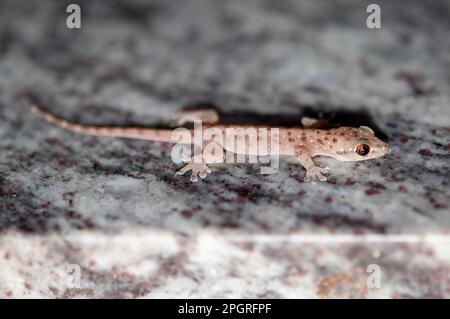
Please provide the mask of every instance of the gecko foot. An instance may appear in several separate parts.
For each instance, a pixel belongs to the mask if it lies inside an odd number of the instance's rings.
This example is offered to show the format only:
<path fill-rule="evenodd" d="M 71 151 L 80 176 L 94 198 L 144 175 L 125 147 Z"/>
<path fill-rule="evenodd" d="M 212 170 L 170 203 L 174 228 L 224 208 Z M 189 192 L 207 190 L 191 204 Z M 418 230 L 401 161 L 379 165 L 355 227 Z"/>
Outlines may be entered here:
<path fill-rule="evenodd" d="M 304 179 L 305 182 L 310 182 L 315 183 L 318 181 L 325 181 L 328 179 L 323 174 L 327 173 L 329 170 L 329 168 L 327 167 L 314 166 L 313 168 L 308 169 L 306 175 Z"/>
<path fill-rule="evenodd" d="M 197 182 L 199 177 L 203 179 L 206 178 L 207 174 L 211 172 L 210 168 L 204 163 L 189 163 L 181 169 L 177 171 L 175 175 L 177 176 L 179 175 L 183 175 L 187 172 L 191 170 L 192 170 L 191 176 L 190 179 L 192 182 Z"/>

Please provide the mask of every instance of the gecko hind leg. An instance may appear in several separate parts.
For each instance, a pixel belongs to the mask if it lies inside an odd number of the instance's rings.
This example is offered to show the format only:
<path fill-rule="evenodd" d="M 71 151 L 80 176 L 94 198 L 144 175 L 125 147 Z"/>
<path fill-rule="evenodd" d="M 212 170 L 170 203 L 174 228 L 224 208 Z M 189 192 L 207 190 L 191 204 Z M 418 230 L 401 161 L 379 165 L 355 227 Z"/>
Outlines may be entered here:
<path fill-rule="evenodd" d="M 219 115 L 215 110 L 211 109 L 203 109 L 205 110 L 182 111 L 176 113 L 175 116 L 174 123 L 179 126 L 183 125 L 186 123 L 192 123 L 195 121 L 201 121 L 206 124 L 216 124 L 219 120 Z"/>
<path fill-rule="evenodd" d="M 325 181 L 328 179 L 323 174 L 327 173 L 330 169 L 327 167 L 314 166 L 308 168 L 304 179 L 305 182 L 310 182 L 314 183 L 318 181 Z"/>
<path fill-rule="evenodd" d="M 295 152 L 301 164 L 306 170 L 306 174 L 304 180 L 306 182 L 310 182 L 314 183 L 318 181 L 325 181 L 328 179 L 323 174 L 327 173 L 330 169 L 327 167 L 322 167 L 315 164 L 311 158 L 308 149 L 301 147 L 297 147 Z"/>

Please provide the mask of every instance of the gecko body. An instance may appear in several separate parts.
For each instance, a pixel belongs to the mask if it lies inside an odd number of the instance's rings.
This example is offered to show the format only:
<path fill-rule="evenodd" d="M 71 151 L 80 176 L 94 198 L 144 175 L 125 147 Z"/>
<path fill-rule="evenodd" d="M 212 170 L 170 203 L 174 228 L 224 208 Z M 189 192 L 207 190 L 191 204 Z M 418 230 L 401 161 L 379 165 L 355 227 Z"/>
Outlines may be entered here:
<path fill-rule="evenodd" d="M 306 170 L 305 181 L 326 181 L 324 174 L 328 172 L 329 168 L 317 166 L 311 158 L 318 156 L 329 156 L 341 161 L 360 161 L 374 159 L 385 155 L 388 150 L 388 145 L 376 137 L 374 133 L 369 127 L 363 126 L 358 128 L 350 127 L 342 127 L 329 129 L 309 128 L 276 128 L 276 146 L 271 138 L 263 139 L 258 133 L 262 129 L 274 129 L 265 127 L 222 125 L 217 124 L 219 119 L 217 114 L 214 110 L 182 112 L 176 122 L 181 123 L 189 122 L 200 119 L 207 123 L 202 129 L 211 130 L 216 133 L 211 135 L 209 139 L 200 141 L 202 147 L 213 146 L 212 156 L 205 156 L 201 153 L 195 154 L 186 166 L 177 171 L 175 175 L 182 175 L 191 170 L 191 181 L 196 182 L 199 178 L 205 178 L 211 171 L 208 165 L 223 160 L 224 153 L 217 150 L 252 156 L 271 155 L 277 155 L 295 156 Z M 39 115 L 47 121 L 58 126 L 76 133 L 97 136 L 140 139 L 170 143 L 177 143 L 172 134 L 174 130 L 166 129 L 149 129 L 126 127 L 106 127 L 88 126 L 70 122 L 56 117 L 34 105 L 30 105 L 32 112 Z M 231 141 L 227 134 L 232 129 L 245 133 L 233 136 Z M 190 129 L 190 134 L 194 137 L 197 129 Z M 267 146 L 263 149 L 255 146 L 263 143 Z M 243 147 L 239 149 L 235 146 L 240 142 Z"/>

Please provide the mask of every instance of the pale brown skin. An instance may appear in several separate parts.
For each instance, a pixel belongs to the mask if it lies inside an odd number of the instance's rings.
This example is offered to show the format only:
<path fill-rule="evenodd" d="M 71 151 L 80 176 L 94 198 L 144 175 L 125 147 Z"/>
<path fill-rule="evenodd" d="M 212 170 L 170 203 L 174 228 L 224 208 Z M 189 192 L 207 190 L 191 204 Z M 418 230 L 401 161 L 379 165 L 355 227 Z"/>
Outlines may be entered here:
<path fill-rule="evenodd" d="M 388 150 L 388 145 L 376 137 L 370 128 L 362 126 L 358 128 L 346 127 L 327 129 L 305 128 L 278 128 L 278 149 L 273 149 L 269 138 L 267 142 L 270 155 L 285 155 L 296 156 L 301 164 L 307 171 L 304 181 L 325 181 L 326 177 L 322 174 L 327 173 L 328 168 L 315 165 L 312 158 L 316 156 L 329 156 L 341 161 L 359 161 L 368 160 L 380 157 L 386 154 Z M 142 139 L 170 143 L 177 143 L 172 138 L 172 130 L 113 127 L 104 127 L 88 126 L 72 123 L 54 116 L 32 105 L 31 110 L 49 122 L 76 133 L 99 136 Z M 204 128 L 212 128 L 226 137 L 226 129 L 257 129 L 262 127 L 249 126 L 217 125 L 218 117 L 214 110 L 206 110 L 181 113 L 178 122 L 182 123 L 200 119 L 209 124 Z M 217 157 L 212 161 L 208 161 L 201 153 L 193 157 L 189 164 L 178 171 L 175 175 L 181 175 L 191 170 L 191 181 L 196 182 L 199 176 L 204 179 L 211 171 L 207 164 L 216 163 Z M 250 135 L 253 139 L 243 137 L 245 146 L 243 150 L 232 147 L 227 139 L 212 138 L 208 141 L 203 141 L 204 145 L 209 144 L 227 151 L 249 155 L 261 155 L 258 148 L 252 148 L 259 137 Z M 196 132 L 191 130 L 192 136 Z"/>

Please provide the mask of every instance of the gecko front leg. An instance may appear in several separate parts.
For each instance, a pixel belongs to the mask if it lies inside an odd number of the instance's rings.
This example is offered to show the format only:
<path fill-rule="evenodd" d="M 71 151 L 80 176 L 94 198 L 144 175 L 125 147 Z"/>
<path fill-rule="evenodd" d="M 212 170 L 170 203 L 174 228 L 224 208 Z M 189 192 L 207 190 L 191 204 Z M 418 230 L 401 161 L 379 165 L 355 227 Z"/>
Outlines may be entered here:
<path fill-rule="evenodd" d="M 195 156 L 191 158 L 191 162 L 186 165 L 175 173 L 176 176 L 180 175 L 184 175 L 187 171 L 192 171 L 190 179 L 193 182 L 197 182 L 199 177 L 203 179 L 207 177 L 207 174 L 211 173 L 211 169 L 208 167 L 206 163 L 202 162 L 198 163 L 194 161 Z M 200 156 L 203 154 L 199 154 Z"/>
<path fill-rule="evenodd" d="M 310 182 L 314 183 L 318 181 L 326 181 L 327 179 L 323 174 L 327 173 L 330 169 L 327 167 L 322 167 L 315 165 L 307 148 L 303 147 L 299 147 L 295 149 L 295 154 L 299 160 L 301 165 L 307 170 L 304 180 L 306 182 Z"/>
<path fill-rule="evenodd" d="M 190 179 L 193 182 L 197 182 L 199 176 L 202 180 L 207 177 L 207 174 L 211 173 L 211 169 L 206 164 L 219 163 L 223 162 L 224 155 L 223 148 L 219 142 L 213 141 L 208 149 L 208 151 L 192 156 L 189 163 L 185 166 L 176 172 L 176 176 L 180 175 L 184 175 L 187 171 L 192 171 Z"/>

